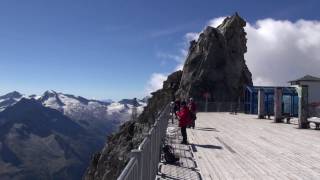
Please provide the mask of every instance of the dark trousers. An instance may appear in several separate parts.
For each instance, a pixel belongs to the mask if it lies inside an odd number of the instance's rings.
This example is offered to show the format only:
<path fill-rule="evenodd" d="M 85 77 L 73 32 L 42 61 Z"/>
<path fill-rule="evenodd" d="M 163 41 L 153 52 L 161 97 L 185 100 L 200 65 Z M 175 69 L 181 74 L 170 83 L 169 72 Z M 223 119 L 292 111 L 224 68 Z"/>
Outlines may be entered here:
<path fill-rule="evenodd" d="M 187 136 L 186 127 L 181 127 L 181 132 L 183 139 L 184 142 L 188 141 L 187 140 Z"/>

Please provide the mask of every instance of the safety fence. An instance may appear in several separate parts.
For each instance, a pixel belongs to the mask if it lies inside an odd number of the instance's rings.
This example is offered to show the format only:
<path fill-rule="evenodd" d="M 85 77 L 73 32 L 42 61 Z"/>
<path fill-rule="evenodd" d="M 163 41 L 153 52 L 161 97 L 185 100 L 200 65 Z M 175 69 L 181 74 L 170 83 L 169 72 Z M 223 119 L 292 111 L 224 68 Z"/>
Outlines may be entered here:
<path fill-rule="evenodd" d="M 157 118 L 154 124 L 146 135 L 142 142 L 137 149 L 131 150 L 131 157 L 129 161 L 117 180 L 150 180 L 155 179 L 158 171 L 158 165 L 160 161 L 161 151 L 161 146 L 166 134 L 166 129 L 167 129 L 170 111 L 170 107 L 171 106 L 167 105 Z"/>
<path fill-rule="evenodd" d="M 244 112 L 244 103 L 234 102 L 196 102 L 197 108 L 198 111 L 201 112 Z"/>

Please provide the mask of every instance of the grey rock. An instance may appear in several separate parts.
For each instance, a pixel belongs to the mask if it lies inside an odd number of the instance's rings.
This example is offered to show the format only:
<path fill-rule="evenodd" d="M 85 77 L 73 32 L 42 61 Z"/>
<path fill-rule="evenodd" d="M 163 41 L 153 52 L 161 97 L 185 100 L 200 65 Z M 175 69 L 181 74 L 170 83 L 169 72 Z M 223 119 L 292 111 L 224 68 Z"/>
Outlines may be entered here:
<path fill-rule="evenodd" d="M 131 150 L 137 148 L 144 138 L 143 134 L 147 132 L 150 128 L 158 114 L 168 103 L 174 99 L 174 95 L 177 90 L 179 86 L 182 73 L 181 71 L 177 71 L 168 76 L 168 79 L 163 83 L 163 87 L 162 89 L 152 93 L 152 97 L 148 99 L 148 105 L 144 109 L 142 113 L 136 121 L 129 121 L 123 124 L 120 128 L 118 132 L 108 137 L 107 143 L 101 152 L 97 154 L 93 155 L 90 166 L 88 168 L 83 178 L 86 180 L 98 180 L 103 179 L 108 180 L 112 180 L 117 178 L 127 163 L 129 159 L 129 154 Z"/>
<path fill-rule="evenodd" d="M 251 73 L 245 63 L 244 54 L 247 50 L 246 45 L 246 34 L 243 27 L 247 24 L 237 13 L 231 17 L 226 18 L 222 24 L 218 28 L 207 27 L 197 41 L 192 41 L 189 49 L 189 53 L 182 72 L 178 71 L 171 74 L 163 84 L 163 88 L 157 91 L 152 93 L 152 97 L 148 99 L 148 104 L 142 113 L 136 121 L 130 121 L 122 125 L 118 133 L 109 136 L 107 143 L 101 152 L 92 157 L 91 165 L 88 168 L 86 173 L 83 178 L 86 180 L 99 180 L 103 179 L 110 180 L 114 180 L 119 176 L 129 159 L 129 154 L 131 150 L 137 148 L 143 139 L 143 133 L 148 131 L 159 113 L 169 103 L 176 98 L 186 99 L 193 96 L 196 101 L 203 100 L 202 94 L 209 91 L 212 95 L 211 100 L 220 101 L 237 101 L 242 94 L 243 89 L 245 85 L 252 85 Z"/>
<path fill-rule="evenodd" d="M 247 50 L 246 43 L 246 33 L 244 30 L 246 23 L 237 13 L 235 15 L 226 18 L 221 25 L 216 28 L 208 26 L 200 35 L 198 41 L 192 41 L 190 44 L 189 52 L 183 68 L 183 73 L 179 89 L 176 95 L 182 99 L 187 99 L 188 97 L 192 97 L 197 101 L 204 101 L 204 93 L 210 93 L 211 97 L 210 101 L 238 101 L 239 97 L 241 98 L 245 85 L 252 85 L 251 73 L 245 63 L 244 54 Z"/>

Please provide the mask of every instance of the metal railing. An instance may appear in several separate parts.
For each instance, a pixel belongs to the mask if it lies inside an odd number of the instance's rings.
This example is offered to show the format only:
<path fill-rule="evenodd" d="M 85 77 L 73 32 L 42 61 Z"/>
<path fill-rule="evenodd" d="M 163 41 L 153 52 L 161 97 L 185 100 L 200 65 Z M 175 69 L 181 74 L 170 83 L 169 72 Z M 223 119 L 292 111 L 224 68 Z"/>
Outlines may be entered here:
<path fill-rule="evenodd" d="M 309 103 L 308 110 L 308 116 L 311 117 L 320 117 L 320 103 L 311 103 L 310 105 Z"/>
<path fill-rule="evenodd" d="M 235 102 L 209 102 L 199 101 L 201 102 L 196 102 L 197 108 L 199 112 L 244 112 L 244 105 L 243 103 Z"/>
<path fill-rule="evenodd" d="M 169 117 L 170 111 L 170 107 L 171 106 L 167 105 L 156 120 L 154 124 L 149 131 L 145 136 L 146 136 L 141 143 L 138 148 L 131 151 L 131 157 L 128 163 L 120 175 L 116 180 L 150 180 L 155 179 L 158 171 L 158 164 L 160 161 L 161 151 L 161 147 L 162 141 L 165 137 L 168 124 Z"/>

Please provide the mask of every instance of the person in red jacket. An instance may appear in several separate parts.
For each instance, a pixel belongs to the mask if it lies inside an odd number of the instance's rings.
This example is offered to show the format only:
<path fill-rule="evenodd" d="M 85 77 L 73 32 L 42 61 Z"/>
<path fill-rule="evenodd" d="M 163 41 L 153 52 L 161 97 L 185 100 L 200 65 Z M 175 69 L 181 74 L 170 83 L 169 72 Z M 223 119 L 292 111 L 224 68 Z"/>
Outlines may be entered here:
<path fill-rule="evenodd" d="M 187 140 L 187 136 L 186 127 L 191 124 L 192 120 L 191 117 L 191 113 L 185 101 L 181 102 L 181 108 L 179 112 L 177 112 L 177 114 L 179 118 L 179 127 L 181 128 L 181 132 L 183 139 L 181 143 L 184 144 L 188 144 Z"/>
<path fill-rule="evenodd" d="M 194 129 L 195 127 L 195 121 L 197 117 L 196 118 L 197 109 L 196 105 L 193 99 L 194 98 L 190 98 L 189 100 L 188 107 L 191 113 L 191 116 L 192 122 L 190 126 L 191 127 Z"/>

